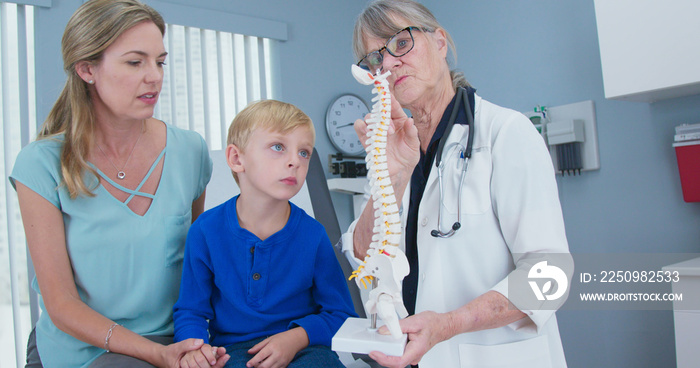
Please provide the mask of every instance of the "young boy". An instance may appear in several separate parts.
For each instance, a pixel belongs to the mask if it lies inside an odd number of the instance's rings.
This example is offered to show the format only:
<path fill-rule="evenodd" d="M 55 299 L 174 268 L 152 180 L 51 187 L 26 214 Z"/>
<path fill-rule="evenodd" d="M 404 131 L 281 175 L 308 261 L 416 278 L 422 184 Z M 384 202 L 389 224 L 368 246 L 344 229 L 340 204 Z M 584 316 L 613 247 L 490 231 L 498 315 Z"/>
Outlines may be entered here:
<path fill-rule="evenodd" d="M 188 233 L 179 299 L 174 307 L 175 341 L 200 337 L 206 344 L 201 349 L 190 352 L 180 360 L 181 367 L 210 367 L 224 351 L 211 346 L 225 346 L 230 359 L 226 366 L 242 367 L 275 366 L 306 367 L 343 367 L 335 353 L 329 349 L 332 337 L 347 317 L 355 315 L 347 284 L 323 226 L 289 201 L 301 188 L 307 173 L 315 139 L 314 127 L 309 117 L 293 105 L 273 100 L 263 100 L 251 104 L 237 115 L 229 128 L 226 152 L 227 162 L 240 188 L 241 194 L 202 214 L 191 227 Z"/>

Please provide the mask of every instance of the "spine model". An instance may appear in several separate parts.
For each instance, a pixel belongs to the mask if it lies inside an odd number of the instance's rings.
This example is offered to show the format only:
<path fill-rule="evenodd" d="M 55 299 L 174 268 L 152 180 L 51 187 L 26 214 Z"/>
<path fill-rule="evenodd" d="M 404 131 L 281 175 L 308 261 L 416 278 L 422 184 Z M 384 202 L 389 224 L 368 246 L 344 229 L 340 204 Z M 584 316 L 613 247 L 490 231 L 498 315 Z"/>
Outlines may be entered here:
<path fill-rule="evenodd" d="M 409 273 L 409 266 L 405 255 L 399 247 L 401 239 L 401 218 L 399 214 L 399 208 L 390 179 L 386 152 L 388 132 L 391 120 L 391 96 L 388 86 L 387 78 L 391 72 L 374 75 L 353 64 L 352 70 L 353 75 L 360 83 L 374 86 L 372 91 L 376 96 L 371 100 L 374 102 L 370 116 L 366 121 L 368 130 L 365 146 L 369 180 L 375 217 L 372 240 L 365 258 L 360 266 L 353 272 L 351 279 L 356 277 L 356 283 L 367 289 L 367 282 L 376 279 L 376 287 L 370 291 L 369 298 L 365 306 L 368 313 L 376 313 L 385 323 L 394 337 L 398 339 L 402 335 L 397 316 L 403 318 L 407 316 L 407 312 L 403 304 L 401 292 L 402 279 Z"/>

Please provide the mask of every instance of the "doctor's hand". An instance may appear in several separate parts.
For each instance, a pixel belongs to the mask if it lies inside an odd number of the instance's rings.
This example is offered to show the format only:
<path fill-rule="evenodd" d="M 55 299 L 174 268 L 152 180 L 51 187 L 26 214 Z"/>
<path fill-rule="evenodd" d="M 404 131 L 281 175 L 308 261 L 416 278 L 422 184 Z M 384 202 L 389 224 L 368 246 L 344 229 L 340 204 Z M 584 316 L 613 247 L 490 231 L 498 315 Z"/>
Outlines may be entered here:
<path fill-rule="evenodd" d="M 375 351 L 370 353 L 369 356 L 382 366 L 393 368 L 402 368 L 408 365 L 417 365 L 424 355 L 435 345 L 440 342 L 447 340 L 453 336 L 454 325 L 451 321 L 451 314 L 441 314 L 430 311 L 426 311 L 406 318 L 400 321 L 402 331 L 408 335 L 408 342 L 404 351 L 404 355 L 400 357 L 388 356 L 380 352 Z M 389 334 L 388 329 L 383 325 L 378 331 L 382 334 Z"/>
<path fill-rule="evenodd" d="M 387 139 L 387 149 L 388 169 L 393 183 L 397 178 L 397 174 L 399 180 L 409 180 L 412 173 L 420 158 L 420 142 L 418 138 L 418 131 L 414 124 L 413 119 L 408 117 L 399 103 L 392 94 L 391 99 L 391 114 L 392 118 L 389 129 Z M 357 119 L 354 125 L 355 130 L 363 146 L 366 147 L 367 134 L 368 128 L 365 120 Z"/>

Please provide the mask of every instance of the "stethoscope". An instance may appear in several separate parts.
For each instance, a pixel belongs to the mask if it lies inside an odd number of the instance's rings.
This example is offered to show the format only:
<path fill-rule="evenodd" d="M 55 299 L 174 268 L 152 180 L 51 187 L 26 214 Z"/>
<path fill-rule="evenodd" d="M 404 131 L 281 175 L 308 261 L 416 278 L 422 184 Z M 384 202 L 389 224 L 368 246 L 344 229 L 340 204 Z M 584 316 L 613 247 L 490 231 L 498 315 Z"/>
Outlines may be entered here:
<path fill-rule="evenodd" d="M 439 238 L 448 238 L 454 235 L 457 230 L 461 228 L 461 197 L 463 184 L 468 165 L 468 161 L 472 154 L 472 149 L 474 133 L 474 122 L 468 97 L 468 94 L 464 88 L 460 87 L 457 91 L 456 101 L 446 128 L 445 132 L 441 138 L 436 152 L 435 163 L 438 170 L 438 175 L 440 199 L 438 214 L 438 218 L 437 229 L 431 231 L 431 236 Z M 464 106 L 467 117 L 467 125 L 468 133 L 467 144 L 465 150 L 460 152 L 460 158 L 464 160 L 461 173 L 458 191 L 457 206 L 457 220 L 448 232 L 442 232 L 441 227 L 441 218 L 442 206 L 444 202 L 443 179 L 443 172 L 446 165 L 442 155 L 445 144 L 448 139 L 454 125 L 460 106 L 460 101 L 463 101 Z"/>

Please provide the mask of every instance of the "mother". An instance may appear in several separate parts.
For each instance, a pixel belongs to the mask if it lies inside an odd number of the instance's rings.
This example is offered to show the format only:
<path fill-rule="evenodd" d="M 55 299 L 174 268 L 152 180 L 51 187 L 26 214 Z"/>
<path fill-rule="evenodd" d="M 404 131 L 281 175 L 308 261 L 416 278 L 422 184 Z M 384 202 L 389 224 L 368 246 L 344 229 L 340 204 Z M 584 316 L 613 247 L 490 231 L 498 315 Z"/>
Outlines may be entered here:
<path fill-rule="evenodd" d="M 570 258 L 552 164 L 544 142 L 528 119 L 520 113 L 494 105 L 478 96 L 461 73 L 450 70 L 447 60 L 448 49 L 454 47 L 451 37 L 425 6 L 410 0 L 379 0 L 368 5 L 356 21 L 353 41 L 354 51 L 360 66 L 372 72 L 390 71 L 389 83 L 392 94 L 392 131 L 387 145 L 390 175 L 398 199 L 402 198 L 402 222 L 405 227 L 404 245 L 412 273 L 404 280 L 403 299 L 411 316 L 401 321 L 402 331 L 408 333 L 409 341 L 403 357 L 389 357 L 376 351 L 370 355 L 381 364 L 394 368 L 420 362 L 421 367 L 495 366 L 532 367 L 566 367 L 554 311 L 541 309 L 521 303 L 515 296 L 519 290 L 508 289 L 509 279 L 524 275 L 538 262 L 558 255 L 568 262 Z M 342 239 L 343 249 L 351 260 L 358 262 L 364 257 L 371 239 L 374 215 L 370 203 Z M 359 120 L 354 124 L 359 136 L 364 137 L 367 129 L 366 122 Z M 444 167 L 441 183 L 435 162 L 442 162 Z M 473 130 L 473 142 L 468 144 L 469 129 Z M 454 126 L 449 127 L 452 114 L 455 109 Z M 412 117 L 406 116 L 401 107 L 410 110 Z"/>
<path fill-rule="evenodd" d="M 135 0 L 90 0 L 83 4 L 70 19 L 63 36 L 62 51 L 67 81 L 42 128 L 38 139 L 20 151 L 10 178 L 17 192 L 29 250 L 36 270 L 35 289 L 40 293 L 42 312 L 28 346 L 28 367 L 84 367 L 127 366 L 132 367 L 175 366 L 180 356 L 201 346 L 202 341 L 192 340 L 171 344 L 173 331 L 172 309 L 178 295 L 185 238 L 190 224 L 203 210 L 205 188 L 211 176 L 212 165 L 205 142 L 197 133 L 181 130 L 152 118 L 163 80 L 163 67 L 167 55 L 163 42 L 165 27 L 162 17 L 153 9 Z"/>

